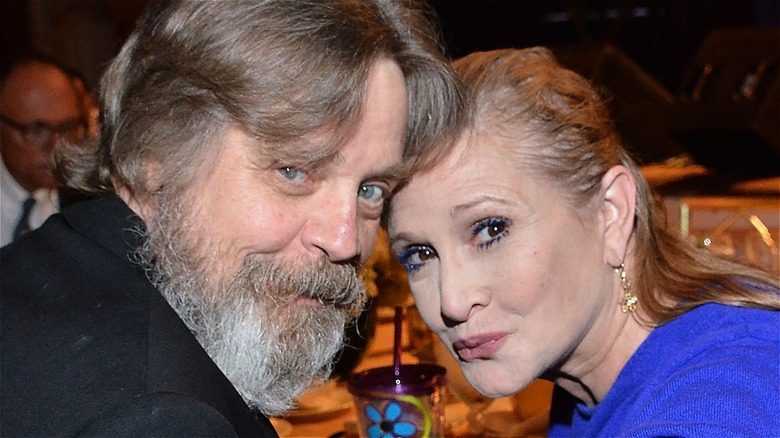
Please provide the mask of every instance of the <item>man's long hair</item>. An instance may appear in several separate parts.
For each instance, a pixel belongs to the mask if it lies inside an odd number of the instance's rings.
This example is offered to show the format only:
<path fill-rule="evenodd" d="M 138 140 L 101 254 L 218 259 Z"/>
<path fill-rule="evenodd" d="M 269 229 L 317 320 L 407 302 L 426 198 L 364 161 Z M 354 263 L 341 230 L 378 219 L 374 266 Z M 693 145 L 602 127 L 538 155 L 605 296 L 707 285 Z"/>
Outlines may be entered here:
<path fill-rule="evenodd" d="M 219 140 L 228 127 L 238 127 L 257 140 L 258 153 L 284 157 L 286 153 L 309 156 L 313 162 L 332 154 L 356 128 L 362 107 L 369 69 L 381 57 L 395 61 L 404 73 L 409 99 L 409 116 L 404 155 L 411 167 L 435 152 L 438 145 L 445 143 L 461 120 L 465 107 L 458 83 L 447 62 L 430 13 L 415 1 L 375 0 L 270 0 L 209 2 L 172 0 L 150 3 L 131 36 L 104 75 L 101 86 L 102 130 L 99 142 L 76 148 L 61 148 L 57 155 L 60 177 L 69 187 L 95 194 L 111 194 L 118 183 L 142 199 L 153 194 L 162 184 L 186 187 L 200 167 L 218 153 Z M 149 165 L 153 166 L 157 180 L 149 181 Z"/>

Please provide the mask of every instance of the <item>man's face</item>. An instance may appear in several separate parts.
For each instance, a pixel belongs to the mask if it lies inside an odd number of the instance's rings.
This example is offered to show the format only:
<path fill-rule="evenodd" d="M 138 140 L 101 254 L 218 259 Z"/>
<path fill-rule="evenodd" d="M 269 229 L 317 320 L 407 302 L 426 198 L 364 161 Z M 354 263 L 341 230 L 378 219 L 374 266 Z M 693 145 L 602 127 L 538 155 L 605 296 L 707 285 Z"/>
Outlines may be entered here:
<path fill-rule="evenodd" d="M 19 125 L 30 126 L 41 123 L 51 126 L 60 126 L 82 122 L 78 97 L 68 77 L 61 71 L 49 65 L 35 62 L 20 65 L 11 72 L 2 89 L 2 103 L 0 111 L 4 117 Z M 55 144 L 61 138 L 57 133 L 39 144 L 30 143 L 18 129 L 4 122 L 0 126 L 0 150 L 6 167 L 17 182 L 30 193 L 40 188 L 54 188 L 55 182 L 52 171 L 52 154 Z"/>
<path fill-rule="evenodd" d="M 207 351 L 248 402 L 268 414 L 277 414 L 290 407 L 291 400 L 318 378 L 326 377 L 333 357 L 341 346 L 344 325 L 357 315 L 364 301 L 364 290 L 355 269 L 371 255 L 385 198 L 397 183 L 394 171 L 401 161 L 407 114 L 407 94 L 401 70 L 392 62 L 380 61 L 371 69 L 361 122 L 349 141 L 341 147 L 335 157 L 313 170 L 257 153 L 257 143 L 237 128 L 228 130 L 216 162 L 184 198 L 159 199 L 156 206 L 136 210 L 153 212 L 145 218 L 150 238 L 141 256 L 154 266 L 157 285 Z"/>

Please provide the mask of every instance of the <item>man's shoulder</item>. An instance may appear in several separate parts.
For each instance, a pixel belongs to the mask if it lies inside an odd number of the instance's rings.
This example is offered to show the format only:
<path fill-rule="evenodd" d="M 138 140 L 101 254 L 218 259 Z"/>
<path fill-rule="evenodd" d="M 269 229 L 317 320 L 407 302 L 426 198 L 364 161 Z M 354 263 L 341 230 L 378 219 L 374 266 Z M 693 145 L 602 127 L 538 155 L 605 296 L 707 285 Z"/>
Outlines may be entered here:
<path fill-rule="evenodd" d="M 8 334 L 16 332 L 16 327 L 27 319 L 34 320 L 35 325 L 41 327 L 51 324 L 70 326 L 76 321 L 81 321 L 80 330 L 87 330 L 92 326 L 100 326 L 117 319 L 118 314 L 125 316 L 147 311 L 149 296 L 156 292 L 142 270 L 131 262 L 126 254 L 124 258 L 111 253 L 100 240 L 92 239 L 70 225 L 62 215 L 58 214 L 49 219 L 45 225 L 0 250 L 0 309 L 4 343 Z M 106 315 L 105 319 L 95 318 L 84 318 L 84 315 Z M 56 337 L 62 334 L 56 331 L 49 334 Z"/>
<path fill-rule="evenodd" d="M 0 399 L 3 425 L 13 431 L 14 423 L 22 430 L 29 425 L 37 429 L 27 431 L 37 434 L 59 433 L 76 434 L 80 422 L 124 397 L 131 397 L 141 391 L 144 384 L 149 334 L 148 327 L 151 286 L 125 275 L 115 275 L 111 282 L 101 278 L 100 272 L 115 273 L 114 264 L 106 258 L 78 256 L 78 261 L 68 259 L 67 245 L 44 245 L 40 242 L 48 237 L 46 232 L 25 237 L 25 245 L 3 253 L 2 265 L 3 275 L 0 296 L 0 347 L 3 353 L 0 363 L 0 376 L 4 384 Z M 81 254 L 81 242 L 74 240 L 73 251 Z M 36 256 L 41 257 L 37 265 L 30 260 Z M 48 253 L 35 249 L 39 245 L 46 248 Z M 46 418 L 40 418 L 41 412 L 46 412 Z M 90 266 L 83 270 L 82 264 Z"/>
<path fill-rule="evenodd" d="M 74 207 L 23 238 L 23 242 L 3 249 L 0 295 L 0 347 L 3 353 L 0 363 L 3 390 L 0 394 L 0 413 L 4 432 L 21 431 L 25 434 L 43 435 L 56 434 L 74 435 L 94 420 L 110 425 L 125 407 L 135 406 L 139 416 L 149 414 L 143 408 L 158 404 L 172 409 L 194 403 L 214 415 L 216 422 L 222 416 L 239 431 L 257 429 L 258 420 L 142 270 L 128 259 L 126 238 L 117 239 L 116 233 L 128 229 L 123 215 L 131 214 L 127 208 L 109 211 L 99 204 Z M 91 219 L 98 221 L 95 229 L 88 228 Z"/>
<path fill-rule="evenodd" d="M 0 259 L 3 273 L 0 279 L 0 374 L 3 384 L 0 399 L 3 427 L 12 430 L 15 422 L 23 431 L 26 424 L 36 429 L 27 430 L 35 434 L 75 434 L 90 418 L 102 415 L 113 406 L 121 406 L 140 396 L 156 392 L 155 381 L 149 374 L 165 368 L 170 378 L 183 375 L 173 363 L 163 364 L 155 362 L 182 356 L 200 366 L 198 344 L 142 271 L 128 259 L 111 250 L 111 233 L 121 232 L 121 227 L 107 226 L 97 217 L 96 229 L 74 226 L 66 216 L 56 215 L 44 226 L 1 250 Z M 94 216 L 78 207 L 74 212 L 82 221 Z M 158 354 L 161 344 L 174 347 L 167 355 Z"/>
<path fill-rule="evenodd" d="M 0 266 L 3 274 L 0 278 L 0 293 L 3 297 L 3 306 L 15 297 L 30 299 L 39 298 L 45 302 L 47 293 L 59 294 L 59 299 L 76 299 L 90 296 L 85 292 L 62 297 L 62 291 L 71 292 L 94 291 L 104 288 L 108 291 L 118 289 L 124 283 L 143 283 L 145 278 L 141 269 L 130 261 L 132 246 L 128 244 L 126 234 L 131 222 L 125 218 L 121 220 L 110 219 L 111 211 L 115 216 L 124 210 L 104 201 L 95 201 L 74 207 L 73 211 L 54 215 L 41 227 L 25 235 L 20 239 L 0 249 Z"/>

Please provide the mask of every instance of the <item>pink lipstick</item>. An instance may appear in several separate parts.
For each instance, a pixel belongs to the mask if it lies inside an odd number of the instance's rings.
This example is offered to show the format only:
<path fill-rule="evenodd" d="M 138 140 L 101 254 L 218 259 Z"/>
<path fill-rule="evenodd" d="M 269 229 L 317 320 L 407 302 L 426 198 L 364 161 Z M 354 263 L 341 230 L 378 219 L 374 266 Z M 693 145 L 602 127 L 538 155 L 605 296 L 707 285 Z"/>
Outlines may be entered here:
<path fill-rule="evenodd" d="M 453 343 L 454 350 L 461 360 L 466 361 L 471 361 L 479 359 L 489 359 L 501 346 L 507 334 L 505 333 L 488 333 L 470 337 L 465 339 L 459 340 Z"/>

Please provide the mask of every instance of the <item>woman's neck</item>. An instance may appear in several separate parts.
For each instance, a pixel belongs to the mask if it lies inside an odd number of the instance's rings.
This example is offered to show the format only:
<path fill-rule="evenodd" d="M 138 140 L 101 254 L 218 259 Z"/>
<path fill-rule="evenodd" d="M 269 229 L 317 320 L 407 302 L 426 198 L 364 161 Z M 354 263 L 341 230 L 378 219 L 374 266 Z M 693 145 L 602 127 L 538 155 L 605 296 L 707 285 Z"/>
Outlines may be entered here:
<path fill-rule="evenodd" d="M 555 383 L 589 406 L 594 406 L 604 399 L 625 365 L 648 336 L 653 329 L 640 324 L 632 314 L 620 314 L 623 318 L 618 317 L 613 321 L 612 328 L 608 328 L 599 336 L 590 335 L 591 339 L 585 338 L 578 349 L 562 365 L 559 372 L 553 376 Z"/>

